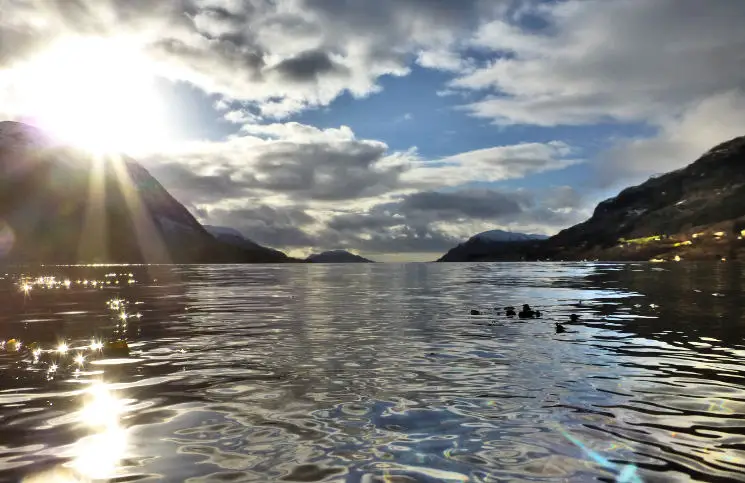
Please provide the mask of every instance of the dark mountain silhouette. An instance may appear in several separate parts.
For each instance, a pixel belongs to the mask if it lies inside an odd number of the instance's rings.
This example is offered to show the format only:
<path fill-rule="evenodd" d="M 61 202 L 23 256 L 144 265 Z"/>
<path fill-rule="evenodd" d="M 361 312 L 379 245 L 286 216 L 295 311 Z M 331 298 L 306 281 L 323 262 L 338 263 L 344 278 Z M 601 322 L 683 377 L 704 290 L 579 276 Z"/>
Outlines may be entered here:
<path fill-rule="evenodd" d="M 589 220 L 564 230 L 544 242 L 509 244 L 481 254 L 481 260 L 513 259 L 544 260 L 711 260 L 741 258 L 745 253 L 745 148 L 745 137 L 739 137 L 716 146 L 687 167 L 650 179 L 642 184 L 625 189 L 617 196 L 600 203 Z"/>
<path fill-rule="evenodd" d="M 489 260 L 520 260 L 526 249 L 532 246 L 539 246 L 538 242 L 549 238 L 545 236 L 515 233 L 499 230 L 492 230 L 475 235 L 465 242 L 450 250 L 437 261 L 444 262 L 463 262 Z"/>
<path fill-rule="evenodd" d="M 743 250 L 742 231 L 745 227 L 745 136 L 718 145 L 689 166 L 651 179 L 640 185 L 625 189 L 617 196 L 599 204 L 589 220 L 559 233 L 547 242 L 544 257 L 572 259 L 630 260 L 669 259 L 677 256 L 683 259 L 718 259 L 724 257 L 736 257 Z"/>
<path fill-rule="evenodd" d="M 206 230 L 215 238 L 219 241 L 227 244 L 248 250 L 267 250 L 276 254 L 283 255 L 280 251 L 270 248 L 265 247 L 245 237 L 242 233 L 235 229 L 227 227 L 208 225 L 203 225 Z"/>
<path fill-rule="evenodd" d="M 0 263 L 88 263 L 92 262 L 159 263 L 285 262 L 291 260 L 282 253 L 256 245 L 243 247 L 223 242 L 214 237 L 139 164 L 131 158 L 116 156 L 95 156 L 74 148 L 54 145 L 41 131 L 28 125 L 12 122 L 0 122 Z"/>
<path fill-rule="evenodd" d="M 313 254 L 307 257 L 306 261 L 314 263 L 374 263 L 374 262 L 363 257 L 356 255 L 344 250 L 335 250 L 331 251 L 327 251 L 319 254 Z"/>

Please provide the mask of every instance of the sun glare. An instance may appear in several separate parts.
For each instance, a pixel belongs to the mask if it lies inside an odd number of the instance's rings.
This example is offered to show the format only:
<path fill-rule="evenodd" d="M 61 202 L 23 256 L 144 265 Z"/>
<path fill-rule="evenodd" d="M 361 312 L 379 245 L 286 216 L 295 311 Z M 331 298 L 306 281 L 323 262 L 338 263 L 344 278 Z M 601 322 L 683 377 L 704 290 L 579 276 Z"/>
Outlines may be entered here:
<path fill-rule="evenodd" d="M 150 149 L 166 135 L 164 109 L 155 87 L 154 65 L 130 42 L 121 39 L 75 38 L 56 43 L 27 64 L 24 77 L 23 97 L 29 113 L 38 125 L 60 140 L 98 153 L 135 152 Z"/>

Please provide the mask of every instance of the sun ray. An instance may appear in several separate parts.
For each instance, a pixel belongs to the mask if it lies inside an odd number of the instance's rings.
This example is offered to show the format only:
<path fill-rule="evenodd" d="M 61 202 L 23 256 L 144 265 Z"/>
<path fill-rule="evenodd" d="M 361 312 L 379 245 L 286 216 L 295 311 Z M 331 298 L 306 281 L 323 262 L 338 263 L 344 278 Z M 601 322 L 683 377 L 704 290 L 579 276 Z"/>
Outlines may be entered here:
<path fill-rule="evenodd" d="M 100 154 L 93 157 L 89 178 L 88 195 L 78 252 L 78 262 L 93 262 L 106 261 L 108 256 L 107 220 L 105 210 L 105 159 Z"/>
<path fill-rule="evenodd" d="M 137 190 L 135 182 L 132 178 L 127 167 L 126 160 L 120 156 L 112 156 L 109 162 L 114 174 L 114 178 L 118 184 L 118 188 L 123 197 L 129 213 L 132 227 L 142 257 L 147 264 L 156 264 L 171 263 L 172 259 L 155 221 L 151 217 L 150 212 Z"/>

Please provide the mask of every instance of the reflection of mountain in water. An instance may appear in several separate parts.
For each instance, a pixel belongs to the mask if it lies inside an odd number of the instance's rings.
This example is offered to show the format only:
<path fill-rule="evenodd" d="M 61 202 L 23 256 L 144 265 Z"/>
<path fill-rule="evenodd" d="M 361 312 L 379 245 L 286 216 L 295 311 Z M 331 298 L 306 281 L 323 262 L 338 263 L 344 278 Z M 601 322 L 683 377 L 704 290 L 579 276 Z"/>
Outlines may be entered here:
<path fill-rule="evenodd" d="M 731 358 L 739 350 L 741 355 L 745 355 L 745 313 L 742 300 L 742 290 L 745 285 L 745 276 L 739 263 L 698 262 L 667 265 L 663 268 L 656 267 L 651 269 L 649 264 L 615 265 L 621 269 L 602 270 L 587 276 L 590 285 L 639 293 L 641 297 L 630 299 L 620 305 L 606 304 L 586 304 L 574 308 L 580 313 L 587 313 L 583 320 L 586 325 L 608 329 L 631 335 L 621 337 L 639 337 L 664 343 L 674 350 L 690 352 L 692 358 L 712 363 L 718 360 Z M 704 377 L 715 379 L 725 376 L 723 372 L 709 369 L 703 363 L 694 369 Z M 615 350 L 628 354 L 642 355 L 641 348 L 634 348 L 633 343 L 629 346 L 624 345 Z M 651 357 L 660 356 L 655 351 L 647 353 Z"/>

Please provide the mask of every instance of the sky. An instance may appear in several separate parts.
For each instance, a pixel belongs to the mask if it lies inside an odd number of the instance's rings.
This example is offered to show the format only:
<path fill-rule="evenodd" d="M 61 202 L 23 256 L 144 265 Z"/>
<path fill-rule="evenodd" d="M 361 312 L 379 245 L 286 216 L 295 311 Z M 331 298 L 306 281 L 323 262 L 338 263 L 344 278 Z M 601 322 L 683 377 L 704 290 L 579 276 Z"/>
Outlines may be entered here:
<path fill-rule="evenodd" d="M 380 261 L 430 261 L 476 233 L 492 229 L 550 235 L 590 217 L 596 203 L 652 176 L 685 166 L 719 143 L 745 133 L 745 1 L 733 0 L 0 0 L 0 119 L 33 122 L 69 141 L 97 149 L 122 151 L 138 159 L 201 223 L 234 227 L 250 239 L 297 256 L 330 249 L 346 249 Z"/>

